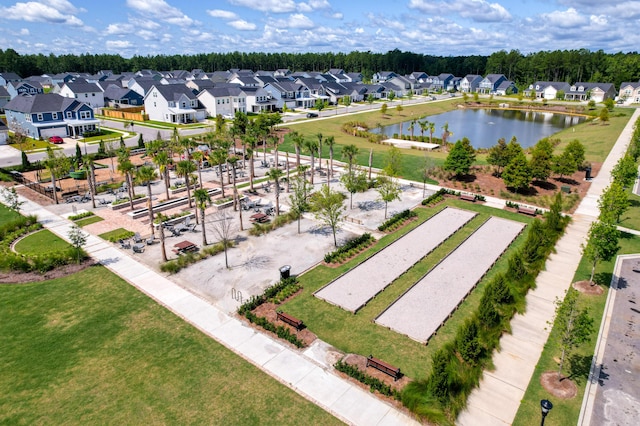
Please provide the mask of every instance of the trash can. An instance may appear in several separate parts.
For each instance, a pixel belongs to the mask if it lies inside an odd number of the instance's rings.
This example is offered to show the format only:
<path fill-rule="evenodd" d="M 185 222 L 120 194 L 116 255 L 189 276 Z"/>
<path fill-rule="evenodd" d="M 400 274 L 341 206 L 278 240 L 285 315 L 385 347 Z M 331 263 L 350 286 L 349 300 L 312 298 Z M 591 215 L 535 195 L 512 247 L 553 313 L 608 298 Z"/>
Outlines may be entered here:
<path fill-rule="evenodd" d="M 290 277 L 290 272 L 291 266 L 289 265 L 285 265 L 281 267 L 280 266 L 279 272 L 280 270 L 280 278 L 282 279 L 286 279 Z"/>
<path fill-rule="evenodd" d="M 587 166 L 585 169 L 585 180 L 590 180 L 592 178 L 591 175 L 591 170 L 592 172 L 591 166 Z"/>

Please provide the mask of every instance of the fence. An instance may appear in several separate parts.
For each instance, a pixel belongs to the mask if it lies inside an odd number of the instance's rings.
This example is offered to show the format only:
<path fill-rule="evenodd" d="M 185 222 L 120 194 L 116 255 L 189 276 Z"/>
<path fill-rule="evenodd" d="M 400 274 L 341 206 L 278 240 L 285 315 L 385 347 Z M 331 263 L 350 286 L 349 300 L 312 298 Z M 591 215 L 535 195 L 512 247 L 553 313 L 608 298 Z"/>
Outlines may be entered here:
<path fill-rule="evenodd" d="M 148 114 L 144 114 L 144 107 L 134 107 L 130 108 L 126 108 L 126 110 L 122 108 L 118 109 L 108 109 L 106 108 L 102 109 L 102 114 L 107 117 L 112 118 L 127 120 L 138 121 L 145 121 L 149 120 Z"/>

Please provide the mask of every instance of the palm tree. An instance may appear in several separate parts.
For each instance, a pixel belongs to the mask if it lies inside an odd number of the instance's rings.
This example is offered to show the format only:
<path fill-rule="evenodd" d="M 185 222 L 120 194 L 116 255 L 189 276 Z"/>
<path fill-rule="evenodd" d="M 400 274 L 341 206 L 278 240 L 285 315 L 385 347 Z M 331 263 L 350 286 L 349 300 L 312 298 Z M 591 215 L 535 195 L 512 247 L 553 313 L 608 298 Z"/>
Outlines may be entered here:
<path fill-rule="evenodd" d="M 181 160 L 176 165 L 176 173 L 180 176 L 184 178 L 187 189 L 187 195 L 189 204 L 189 208 L 193 208 L 192 203 L 190 189 L 190 175 L 194 172 L 196 168 L 192 161 L 188 160 Z"/>
<path fill-rule="evenodd" d="M 448 122 L 444 122 L 446 123 L 442 126 L 443 131 L 442 138 L 443 147 L 446 147 L 447 140 L 449 136 L 451 136 L 453 133 L 449 131 L 449 127 Z"/>
<path fill-rule="evenodd" d="M 347 160 L 348 164 L 348 172 L 351 173 L 352 171 L 352 167 L 354 163 L 355 159 L 359 153 L 359 149 L 356 145 L 352 144 L 345 146 L 342 150 L 342 158 Z"/>
<path fill-rule="evenodd" d="M 411 140 L 415 139 L 414 138 L 414 129 L 417 121 L 416 119 L 412 119 L 410 124 L 409 127 L 409 129 L 411 133 Z"/>
<path fill-rule="evenodd" d="M 296 167 L 300 167 L 300 152 L 302 147 L 304 143 L 304 137 L 296 131 L 292 131 L 290 136 L 295 149 L 296 157 Z"/>
<path fill-rule="evenodd" d="M 319 163 L 318 170 L 322 170 L 321 164 L 322 160 L 322 152 L 323 134 L 321 133 L 317 133 L 316 136 L 318 139 L 318 145 L 317 143 L 318 149 L 318 159 Z"/>
<path fill-rule="evenodd" d="M 424 136 L 424 133 L 427 129 L 429 125 L 429 121 L 425 120 L 426 121 L 418 121 L 418 124 L 420 128 L 421 132 L 421 137 L 423 140 Z"/>
<path fill-rule="evenodd" d="M 325 142 L 329 148 L 330 168 L 329 173 L 329 175 L 332 179 L 333 175 L 333 158 L 334 150 L 335 140 L 334 136 L 330 136 L 325 139 Z"/>
<path fill-rule="evenodd" d="M 205 226 L 205 210 L 207 206 L 211 204 L 211 199 L 209 194 L 207 190 L 203 188 L 194 190 L 194 198 L 196 202 L 196 206 L 200 209 L 201 224 L 202 232 L 202 243 L 203 247 L 207 245 L 206 231 Z"/>
<path fill-rule="evenodd" d="M 318 145 L 315 140 L 307 140 L 305 145 L 309 151 L 310 155 L 311 173 L 310 182 L 313 186 L 314 180 L 314 165 L 315 167 L 314 155 L 317 149 L 318 149 Z"/>
<path fill-rule="evenodd" d="M 96 206 L 95 202 L 96 186 L 94 167 L 94 164 L 91 156 L 85 155 L 82 159 L 82 163 L 87 175 L 87 179 L 89 190 L 91 196 L 92 206 L 95 210 Z"/>
<path fill-rule="evenodd" d="M 149 166 L 140 167 L 136 173 L 136 182 L 140 184 L 146 185 L 147 189 L 149 218 L 151 230 L 151 235 L 155 238 L 154 225 L 154 213 L 153 208 L 151 186 L 151 182 L 157 178 L 157 175 L 155 169 Z"/>
<path fill-rule="evenodd" d="M 204 156 L 203 152 L 199 150 L 195 150 L 192 154 L 192 158 L 196 163 L 197 171 L 199 179 L 199 183 L 201 187 L 202 186 L 203 180 L 202 181 L 201 168 L 202 162 L 204 158 Z"/>
<path fill-rule="evenodd" d="M 132 176 L 134 172 L 135 168 L 129 157 L 129 153 L 128 149 L 120 149 L 118 152 L 118 170 L 125 175 L 125 176 L 129 198 L 130 207 L 133 211 L 133 200 L 135 196 L 135 192 L 133 186 L 133 180 Z"/>
<path fill-rule="evenodd" d="M 435 131 L 435 123 L 433 122 L 429 122 L 428 125 L 428 129 L 430 133 L 430 142 L 432 145 L 433 141 L 433 134 Z"/>
<path fill-rule="evenodd" d="M 265 174 L 269 179 L 273 179 L 275 184 L 275 199 L 276 203 L 275 206 L 276 212 L 276 216 L 279 216 L 280 213 L 279 206 L 280 182 L 279 181 L 281 177 L 285 174 L 280 169 L 276 168 L 272 168 Z"/>
<path fill-rule="evenodd" d="M 219 147 L 212 152 L 212 158 L 214 163 L 218 165 L 218 172 L 220 179 L 220 184 L 223 198 L 225 197 L 224 186 L 224 175 L 222 169 L 222 165 L 226 163 L 228 156 L 228 148 L 224 147 Z"/>
<path fill-rule="evenodd" d="M 170 159 L 166 151 L 158 151 L 153 158 L 153 162 L 155 163 L 158 168 L 159 173 L 164 182 L 166 198 L 168 201 L 170 198 L 169 190 L 170 184 L 169 169 Z"/>
<path fill-rule="evenodd" d="M 189 138 L 183 138 L 179 140 L 180 147 L 181 146 L 184 150 L 185 154 L 184 155 L 184 159 L 190 159 L 191 157 L 190 149 L 193 145 L 193 141 Z"/>

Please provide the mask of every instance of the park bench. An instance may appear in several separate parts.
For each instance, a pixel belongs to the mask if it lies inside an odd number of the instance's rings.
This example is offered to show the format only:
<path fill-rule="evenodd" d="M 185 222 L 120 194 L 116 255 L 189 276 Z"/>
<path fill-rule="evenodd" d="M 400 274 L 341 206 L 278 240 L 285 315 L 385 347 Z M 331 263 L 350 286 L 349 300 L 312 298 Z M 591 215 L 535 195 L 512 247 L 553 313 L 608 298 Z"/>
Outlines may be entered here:
<path fill-rule="evenodd" d="M 277 319 L 282 321 L 290 325 L 296 329 L 297 330 L 299 330 L 303 328 L 303 321 L 281 311 L 277 311 Z"/>
<path fill-rule="evenodd" d="M 400 368 L 393 367 L 393 366 L 378 359 L 373 357 L 371 354 L 367 358 L 366 367 L 370 366 L 382 372 L 391 376 L 396 380 L 401 377 L 401 373 Z"/>
<path fill-rule="evenodd" d="M 518 206 L 517 209 L 518 212 L 521 213 L 533 216 L 537 216 L 537 212 L 535 208 L 520 206 Z"/>
<path fill-rule="evenodd" d="M 474 202 L 476 201 L 476 199 L 475 195 L 463 193 L 460 194 L 460 199 L 462 200 Z"/>

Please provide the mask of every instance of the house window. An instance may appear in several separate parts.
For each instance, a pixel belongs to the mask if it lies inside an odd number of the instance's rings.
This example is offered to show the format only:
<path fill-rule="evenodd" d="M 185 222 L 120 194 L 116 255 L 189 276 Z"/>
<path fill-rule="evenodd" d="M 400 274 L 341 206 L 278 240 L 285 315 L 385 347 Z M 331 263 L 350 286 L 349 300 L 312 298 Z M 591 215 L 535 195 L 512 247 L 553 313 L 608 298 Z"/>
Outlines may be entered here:
<path fill-rule="evenodd" d="M 91 95 L 95 97 L 95 93 L 91 93 L 93 94 Z"/>
<path fill-rule="evenodd" d="M 85 98 L 88 98 L 88 94 L 86 92 L 85 94 Z"/>
<path fill-rule="evenodd" d="M 53 112 L 52 114 L 52 118 L 53 120 L 57 120 L 58 118 L 58 114 L 57 112 Z"/>
<path fill-rule="evenodd" d="M 72 118 L 72 113 L 71 111 L 67 111 L 66 116 L 68 119 Z"/>
<path fill-rule="evenodd" d="M 186 102 L 182 102 L 182 108 L 186 108 Z"/>
<path fill-rule="evenodd" d="M 153 102 L 153 106 L 156 107 L 156 102 Z"/>
<path fill-rule="evenodd" d="M 31 115 L 25 115 L 25 121 L 27 122 L 31 122 L 32 120 L 32 119 Z"/>
<path fill-rule="evenodd" d="M 39 121 L 43 121 L 43 114 L 39 113 L 37 116 L 37 120 Z"/>
<path fill-rule="evenodd" d="M 91 117 L 91 113 L 88 111 L 81 111 L 80 114 L 80 118 L 83 119 L 90 119 Z"/>
<path fill-rule="evenodd" d="M 157 97 L 157 93 L 155 90 L 152 94 L 153 97 Z"/>
<path fill-rule="evenodd" d="M 219 106 L 220 102 L 220 99 L 217 99 L 217 103 Z"/>

